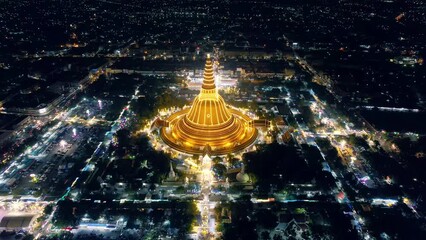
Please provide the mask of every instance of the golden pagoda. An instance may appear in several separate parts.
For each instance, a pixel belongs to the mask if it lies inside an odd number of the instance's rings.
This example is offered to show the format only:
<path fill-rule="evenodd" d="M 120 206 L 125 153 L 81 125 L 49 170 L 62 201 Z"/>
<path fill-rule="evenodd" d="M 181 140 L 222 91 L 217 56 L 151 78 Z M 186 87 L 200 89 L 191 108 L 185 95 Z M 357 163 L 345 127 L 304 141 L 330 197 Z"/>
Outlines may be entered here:
<path fill-rule="evenodd" d="M 192 106 L 175 113 L 168 117 L 166 127 L 161 127 L 161 137 L 166 144 L 178 151 L 190 154 L 197 154 L 222 155 L 243 150 L 252 144 L 256 139 L 258 134 L 257 130 L 253 125 L 253 121 L 246 115 L 235 109 L 228 107 L 223 99 L 219 94 L 215 84 L 212 62 L 208 54 L 205 66 L 204 77 L 200 93 L 194 100 Z"/>

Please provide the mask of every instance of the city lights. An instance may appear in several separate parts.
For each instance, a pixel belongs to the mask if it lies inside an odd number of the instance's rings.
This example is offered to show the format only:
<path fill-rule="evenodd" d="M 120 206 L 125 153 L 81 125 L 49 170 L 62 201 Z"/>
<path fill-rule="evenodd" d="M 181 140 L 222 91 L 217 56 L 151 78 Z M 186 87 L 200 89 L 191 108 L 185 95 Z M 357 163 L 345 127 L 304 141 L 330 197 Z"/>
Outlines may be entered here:
<path fill-rule="evenodd" d="M 201 0 L 109 1 L 5 1 L 0 4 L 0 77 L 2 84 L 0 95 L 0 239 L 69 240 L 92 239 L 191 239 L 195 240 L 260 239 L 265 240 L 288 239 L 426 239 L 426 204 L 423 193 L 426 188 L 426 103 L 425 78 L 426 18 L 423 1 L 394 0 L 298 1 L 215 1 Z"/>

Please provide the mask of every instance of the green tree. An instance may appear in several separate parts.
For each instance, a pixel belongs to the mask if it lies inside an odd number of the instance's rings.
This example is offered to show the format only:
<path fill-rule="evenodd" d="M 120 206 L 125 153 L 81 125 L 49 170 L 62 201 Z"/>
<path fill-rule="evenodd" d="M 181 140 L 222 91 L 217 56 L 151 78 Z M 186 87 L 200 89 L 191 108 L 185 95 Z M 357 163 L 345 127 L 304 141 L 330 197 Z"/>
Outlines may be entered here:
<path fill-rule="evenodd" d="M 57 210 L 55 213 L 54 220 L 53 222 L 55 226 L 59 228 L 63 228 L 68 226 L 72 226 L 75 224 L 76 218 L 74 214 L 74 210 L 75 204 L 72 200 L 66 199 L 58 202 L 57 206 L 58 204 Z"/>

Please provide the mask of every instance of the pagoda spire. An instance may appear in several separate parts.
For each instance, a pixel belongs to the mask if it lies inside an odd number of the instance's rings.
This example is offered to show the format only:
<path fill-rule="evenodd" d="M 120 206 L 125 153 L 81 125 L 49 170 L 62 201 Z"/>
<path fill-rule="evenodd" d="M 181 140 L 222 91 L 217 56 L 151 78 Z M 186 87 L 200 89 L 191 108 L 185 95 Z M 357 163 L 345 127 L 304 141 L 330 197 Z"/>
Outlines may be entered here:
<path fill-rule="evenodd" d="M 203 80 L 202 89 L 207 90 L 213 90 L 216 88 L 215 83 L 213 72 L 213 65 L 210 56 L 210 54 L 207 54 L 207 57 L 204 72 Z"/>

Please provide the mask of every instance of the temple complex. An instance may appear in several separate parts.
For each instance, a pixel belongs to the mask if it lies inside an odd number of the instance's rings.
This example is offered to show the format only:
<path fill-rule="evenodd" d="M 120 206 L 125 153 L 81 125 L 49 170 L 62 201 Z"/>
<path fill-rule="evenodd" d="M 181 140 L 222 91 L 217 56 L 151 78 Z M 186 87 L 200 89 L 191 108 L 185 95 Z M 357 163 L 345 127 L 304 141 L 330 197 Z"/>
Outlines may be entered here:
<path fill-rule="evenodd" d="M 205 66 L 203 83 L 199 95 L 195 98 L 191 107 L 182 110 L 170 115 L 166 121 L 167 124 L 161 128 L 161 137 L 166 144 L 177 151 L 190 154 L 198 154 L 221 155 L 241 151 L 248 147 L 256 140 L 258 133 L 257 129 L 253 126 L 253 120 L 248 116 L 237 110 L 226 105 L 225 101 L 218 93 L 215 83 L 213 71 L 213 64 L 208 54 Z"/>

